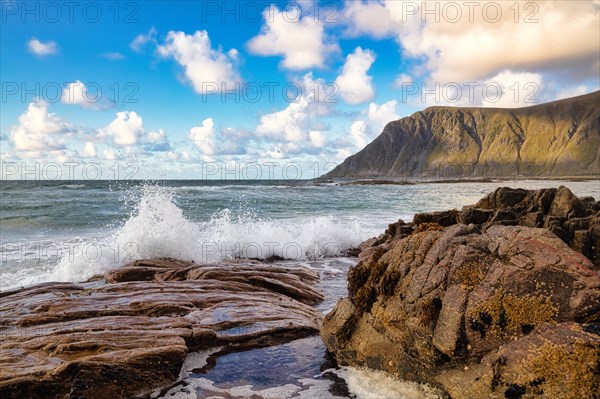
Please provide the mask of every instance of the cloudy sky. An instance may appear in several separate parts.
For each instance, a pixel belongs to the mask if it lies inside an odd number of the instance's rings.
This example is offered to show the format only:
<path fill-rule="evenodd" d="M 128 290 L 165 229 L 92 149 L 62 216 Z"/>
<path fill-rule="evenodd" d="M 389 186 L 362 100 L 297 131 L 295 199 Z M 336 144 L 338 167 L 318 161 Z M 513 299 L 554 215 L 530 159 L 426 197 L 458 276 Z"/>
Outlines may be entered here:
<path fill-rule="evenodd" d="M 240 165 L 258 164 L 264 177 L 298 177 L 297 167 L 287 170 L 281 165 L 299 164 L 302 178 L 313 178 L 362 148 L 378 135 L 386 123 L 433 105 L 514 107 L 531 105 L 598 90 L 600 69 L 600 1 L 479 2 L 409 1 L 270 2 L 256 1 L 217 1 L 27 2 L 2 0 L 1 43 L 0 47 L 2 91 L 0 135 L 3 177 L 22 177 L 20 169 L 54 164 L 82 166 L 92 164 L 125 169 L 135 163 L 135 178 L 218 178 L 225 168 L 239 172 Z M 274 176 L 264 173 L 270 167 Z"/>

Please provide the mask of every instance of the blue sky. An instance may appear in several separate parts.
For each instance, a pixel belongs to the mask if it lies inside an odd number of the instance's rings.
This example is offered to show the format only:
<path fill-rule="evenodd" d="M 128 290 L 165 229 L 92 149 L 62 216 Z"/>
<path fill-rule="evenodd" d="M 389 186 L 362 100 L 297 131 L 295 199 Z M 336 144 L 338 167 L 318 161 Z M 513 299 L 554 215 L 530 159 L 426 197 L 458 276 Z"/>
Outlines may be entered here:
<path fill-rule="evenodd" d="M 1 115 L 2 178 L 23 178 L 22 170 L 32 164 L 41 179 L 44 164 L 76 164 L 76 172 L 92 162 L 106 168 L 136 163 L 136 178 L 219 178 L 214 166 L 259 164 L 264 177 L 292 177 L 284 165 L 300 165 L 303 179 L 314 177 L 316 168 L 322 173 L 362 148 L 380 133 L 386 123 L 432 105 L 521 107 L 598 90 L 600 65 L 599 1 L 543 2 L 479 2 L 477 8 L 462 2 L 362 1 L 315 2 L 193 1 L 51 2 L 3 0 L 0 50 L 2 90 Z M 275 165 L 272 176 L 266 174 L 269 165 Z"/>

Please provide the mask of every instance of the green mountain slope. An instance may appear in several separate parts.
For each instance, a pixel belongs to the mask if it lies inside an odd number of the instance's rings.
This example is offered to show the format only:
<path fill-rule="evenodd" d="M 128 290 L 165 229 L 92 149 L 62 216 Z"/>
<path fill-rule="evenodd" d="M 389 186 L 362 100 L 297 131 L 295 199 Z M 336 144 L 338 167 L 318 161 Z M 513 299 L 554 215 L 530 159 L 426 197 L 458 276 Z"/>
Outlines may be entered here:
<path fill-rule="evenodd" d="M 530 107 L 515 109 L 432 107 L 402 119 L 388 123 L 381 134 L 361 151 L 350 157 L 325 176 L 329 178 L 399 178 L 422 177 L 449 178 L 489 177 L 494 178 L 511 177 L 516 175 L 538 177 L 587 176 L 600 174 L 600 91 L 585 95 Z"/>

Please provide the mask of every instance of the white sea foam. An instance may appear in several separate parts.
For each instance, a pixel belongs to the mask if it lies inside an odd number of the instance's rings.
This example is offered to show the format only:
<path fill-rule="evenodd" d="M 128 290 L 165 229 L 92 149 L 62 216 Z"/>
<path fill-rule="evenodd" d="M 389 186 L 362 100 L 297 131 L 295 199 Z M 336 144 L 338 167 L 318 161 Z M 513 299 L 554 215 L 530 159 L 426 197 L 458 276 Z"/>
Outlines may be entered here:
<path fill-rule="evenodd" d="M 400 399 L 440 399 L 444 396 L 438 390 L 430 386 L 407 381 L 396 380 L 384 372 L 365 369 L 361 369 L 348 367 L 344 367 L 333 372 L 345 380 L 349 390 L 356 398 L 365 399 L 387 399 L 391 398 Z"/>
<path fill-rule="evenodd" d="M 234 258 L 253 258 L 266 259 L 274 256 L 295 260 L 311 260 L 340 255 L 346 249 L 355 247 L 365 238 L 365 234 L 356 220 L 338 220 L 330 216 L 324 216 L 279 220 L 260 218 L 250 212 L 235 215 L 227 208 L 215 214 L 206 222 L 192 222 L 176 204 L 172 190 L 147 185 L 140 192 L 132 216 L 120 227 L 110 233 L 104 238 L 90 241 L 82 240 L 62 257 L 49 279 L 61 281 L 82 281 L 133 260 L 145 258 L 168 257 L 194 261 L 198 263 L 214 262 Z"/>
<path fill-rule="evenodd" d="M 222 398 L 240 399 L 245 398 L 278 399 L 334 399 L 344 397 L 329 392 L 333 382 L 320 376 L 314 378 L 307 378 L 299 379 L 296 384 L 289 384 L 262 389 L 249 385 L 243 385 L 224 388 L 215 386 L 214 382 L 206 378 L 187 378 L 184 385 L 175 387 L 164 394 L 160 399 L 198 399 L 197 390 L 213 399 Z M 382 372 L 348 367 L 337 370 L 329 370 L 325 372 L 333 372 L 346 381 L 349 392 L 354 399 L 441 399 L 443 396 L 441 392 L 429 386 L 406 381 L 397 380 Z"/>

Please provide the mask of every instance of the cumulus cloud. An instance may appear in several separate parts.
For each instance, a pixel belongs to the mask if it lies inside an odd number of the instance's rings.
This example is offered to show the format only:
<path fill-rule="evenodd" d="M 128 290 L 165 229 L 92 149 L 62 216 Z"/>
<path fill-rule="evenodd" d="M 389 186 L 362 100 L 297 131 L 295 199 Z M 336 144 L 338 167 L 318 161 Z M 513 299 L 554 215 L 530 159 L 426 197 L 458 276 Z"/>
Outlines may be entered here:
<path fill-rule="evenodd" d="M 380 105 L 373 103 L 369 104 L 369 107 L 367 113 L 367 119 L 374 132 L 378 134 L 381 132 L 387 123 L 399 119 L 400 117 L 396 111 L 397 107 L 397 100 L 392 100 Z"/>
<path fill-rule="evenodd" d="M 82 152 L 82 155 L 85 157 L 89 157 L 91 158 L 96 157 L 97 153 L 96 147 L 94 143 L 90 142 L 86 142 L 86 143 Z"/>
<path fill-rule="evenodd" d="M 266 137 L 286 142 L 305 142 L 305 145 L 315 141 L 310 136 L 310 131 L 323 130 L 314 128 L 319 124 L 317 120 L 319 116 L 324 116 L 330 113 L 334 103 L 330 101 L 332 91 L 322 79 L 313 79 L 312 73 L 307 73 L 297 84 L 302 90 L 301 95 L 282 110 L 260 116 L 258 127 L 254 130 L 259 137 Z"/>
<path fill-rule="evenodd" d="M 32 39 L 28 41 L 28 50 L 32 53 L 40 57 L 48 56 L 50 55 L 54 55 L 58 53 L 58 47 L 55 41 L 42 42 L 36 38 L 32 38 Z"/>
<path fill-rule="evenodd" d="M 151 131 L 148 135 L 148 141 L 151 143 L 156 143 L 164 141 L 166 137 L 165 133 L 163 129 L 160 129 L 155 131 Z"/>
<path fill-rule="evenodd" d="M 197 93 L 204 93 L 216 84 L 219 90 L 233 88 L 240 79 L 235 67 L 238 56 L 237 50 L 232 49 L 225 53 L 221 48 L 213 49 L 207 32 L 203 30 L 190 35 L 180 31 L 170 31 L 163 44 L 157 47 L 158 54 L 164 58 L 173 58 L 183 68 L 186 79 L 190 82 Z"/>
<path fill-rule="evenodd" d="M 156 43 L 156 30 L 153 26 L 147 33 L 137 35 L 130 44 L 130 48 L 134 51 L 139 53 L 143 51 L 144 46 L 148 43 Z"/>
<path fill-rule="evenodd" d="M 317 22 L 313 16 L 307 16 L 294 18 L 279 10 L 276 6 L 272 5 L 263 12 L 265 23 L 261 29 L 261 33 L 250 40 L 247 45 L 250 52 L 261 56 L 283 56 L 281 66 L 288 69 L 299 70 L 317 67 L 323 67 L 326 56 L 333 51 L 337 51 L 337 45 L 328 43 L 322 20 Z"/>
<path fill-rule="evenodd" d="M 188 137 L 192 142 L 200 151 L 203 155 L 210 156 L 215 153 L 214 127 L 214 123 L 212 118 L 208 118 L 203 121 L 201 126 L 191 128 Z"/>
<path fill-rule="evenodd" d="M 301 97 L 297 102 L 292 102 L 283 110 L 261 116 L 259 124 L 256 129 L 259 136 L 265 136 L 275 138 L 281 138 L 287 141 L 301 141 L 307 138 L 307 132 L 305 126 L 308 116 L 308 101 L 305 97 Z"/>
<path fill-rule="evenodd" d="M 354 147 L 354 150 L 359 150 L 363 148 L 378 135 L 380 134 L 387 123 L 399 119 L 396 109 L 397 107 L 397 100 L 392 100 L 380 105 L 373 103 L 369 104 L 368 108 L 361 114 L 365 117 L 355 121 L 351 124 L 349 133 L 350 145 Z"/>
<path fill-rule="evenodd" d="M 366 121 L 362 120 L 358 120 L 353 122 L 350 128 L 350 136 L 353 141 L 356 148 L 360 149 L 364 148 L 367 144 L 367 131 L 368 127 Z"/>
<path fill-rule="evenodd" d="M 487 81 L 484 85 L 487 89 L 481 91 L 482 97 L 482 105 L 489 107 L 511 108 L 535 105 L 542 102 L 540 96 L 543 79 L 541 74 L 524 72 L 518 73 L 506 70 L 501 72 Z"/>
<path fill-rule="evenodd" d="M 92 95 L 88 93 L 88 89 L 85 84 L 78 80 L 77 81 L 69 83 L 63 90 L 61 97 L 61 102 L 67 104 L 78 105 L 84 108 L 99 108 L 97 95 Z"/>
<path fill-rule="evenodd" d="M 598 23 L 599 4 L 594 1 L 582 1 L 566 2 L 561 1 L 527 2 L 495 2 L 493 11 L 481 4 L 473 9 L 472 13 L 461 3 L 454 2 L 452 7 L 462 8 L 458 19 L 455 10 L 445 10 L 449 5 L 442 2 L 429 5 L 429 9 L 437 9 L 437 22 L 435 14 L 425 14 L 426 3 L 387 0 L 368 2 L 347 1 L 345 9 L 348 30 L 356 34 L 369 34 L 375 37 L 393 35 L 401 46 L 404 54 L 424 62 L 431 81 L 440 82 L 451 82 L 482 81 L 497 75 L 504 70 L 523 72 L 558 71 L 571 70 L 573 80 L 597 77 L 600 71 Z M 377 15 L 379 19 L 370 19 L 367 15 Z M 519 15 L 514 14 L 517 7 L 520 11 Z M 527 17 L 531 18 L 530 23 L 524 22 Z"/>
<path fill-rule="evenodd" d="M 343 20 L 349 22 L 346 28 L 346 33 L 351 36 L 359 36 L 363 34 L 367 34 L 377 38 L 383 38 L 392 35 L 396 28 L 396 26 L 390 15 L 389 11 L 384 3 L 377 1 L 371 1 L 367 3 L 360 1 L 352 0 L 346 2 L 343 12 Z"/>
<path fill-rule="evenodd" d="M 325 144 L 325 138 L 322 132 L 320 131 L 310 131 L 309 133 L 309 137 L 311 144 L 315 147 L 322 148 Z"/>
<path fill-rule="evenodd" d="M 354 52 L 348 55 L 342 69 L 342 73 L 337 77 L 336 82 L 341 96 L 346 103 L 354 105 L 366 102 L 372 100 L 375 94 L 371 81 L 372 77 L 366 74 L 375 60 L 375 53 L 368 49 L 364 50 L 360 47 L 357 47 Z"/>
<path fill-rule="evenodd" d="M 122 146 L 127 146 L 136 144 L 144 132 L 143 122 L 141 117 L 135 111 L 122 111 L 117 113 L 115 119 L 112 121 L 105 127 L 99 131 L 99 138 L 110 137 L 113 139 L 115 145 Z"/>
<path fill-rule="evenodd" d="M 55 114 L 48 111 L 48 103 L 40 100 L 29 104 L 26 111 L 18 117 L 19 125 L 11 129 L 10 140 L 13 144 L 16 150 L 25 151 L 40 151 L 61 150 L 66 148 L 66 139 L 78 130 L 70 123 L 60 118 Z"/>
<path fill-rule="evenodd" d="M 112 161 L 110 160 L 115 160 L 117 157 L 114 151 L 115 150 L 109 149 L 103 151 L 104 159 L 107 160 Z"/>

